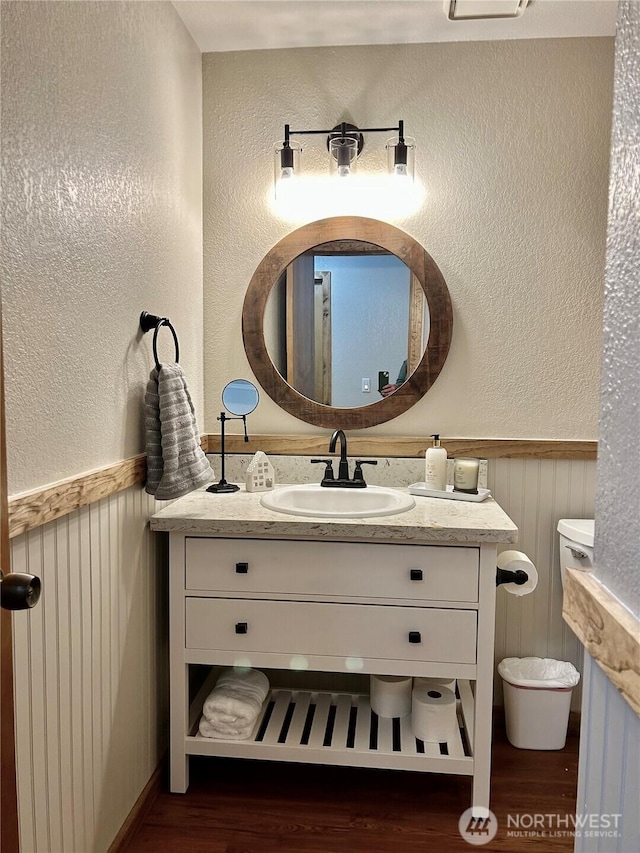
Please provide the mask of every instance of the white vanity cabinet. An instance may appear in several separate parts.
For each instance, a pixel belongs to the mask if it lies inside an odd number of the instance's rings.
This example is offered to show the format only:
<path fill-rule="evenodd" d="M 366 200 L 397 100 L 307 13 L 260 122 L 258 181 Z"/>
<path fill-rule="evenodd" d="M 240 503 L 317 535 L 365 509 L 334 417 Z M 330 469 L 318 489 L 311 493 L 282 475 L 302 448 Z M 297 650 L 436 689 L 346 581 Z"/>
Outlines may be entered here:
<path fill-rule="evenodd" d="M 439 506 L 450 502 L 425 499 L 413 510 L 393 518 L 340 521 L 283 518 L 261 507 L 255 495 L 213 496 L 200 491 L 177 501 L 154 516 L 150 526 L 170 533 L 170 788 L 175 792 L 187 791 L 189 755 L 240 757 L 464 774 L 473 777 L 472 805 L 479 816 L 489 807 L 489 793 L 497 542 L 514 542 L 518 530 L 494 501 L 453 508 Z M 370 709 L 368 695 L 313 688 L 313 672 L 456 677 L 460 733 L 445 744 L 422 742 L 413 735 L 410 716 L 393 720 L 378 718 Z M 197 730 L 203 702 L 215 682 L 219 668 L 236 664 L 280 671 L 308 670 L 309 688 L 273 688 L 251 739 L 245 740 L 204 739 Z M 211 677 L 189 701 L 189 671 L 194 664 L 212 666 Z"/>

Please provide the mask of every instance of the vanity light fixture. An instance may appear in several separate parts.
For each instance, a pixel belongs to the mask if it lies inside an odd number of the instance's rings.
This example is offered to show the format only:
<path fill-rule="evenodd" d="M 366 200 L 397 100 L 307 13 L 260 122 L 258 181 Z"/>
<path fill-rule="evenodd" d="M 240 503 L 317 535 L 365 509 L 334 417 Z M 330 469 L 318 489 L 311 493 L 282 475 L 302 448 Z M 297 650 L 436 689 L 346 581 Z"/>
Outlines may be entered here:
<path fill-rule="evenodd" d="M 274 174 L 276 197 L 281 182 L 290 180 L 300 174 L 300 157 L 302 150 L 299 142 L 290 137 L 306 135 L 326 135 L 326 142 L 329 155 L 329 172 L 341 180 L 350 177 L 355 171 L 357 159 L 364 148 L 364 133 L 396 132 L 397 136 L 388 140 L 386 144 L 389 173 L 397 178 L 414 181 L 414 163 L 415 139 L 404 136 L 404 123 L 401 119 L 396 127 L 360 128 L 345 121 L 328 130 L 291 130 L 289 124 L 284 124 L 284 142 L 275 144 Z"/>

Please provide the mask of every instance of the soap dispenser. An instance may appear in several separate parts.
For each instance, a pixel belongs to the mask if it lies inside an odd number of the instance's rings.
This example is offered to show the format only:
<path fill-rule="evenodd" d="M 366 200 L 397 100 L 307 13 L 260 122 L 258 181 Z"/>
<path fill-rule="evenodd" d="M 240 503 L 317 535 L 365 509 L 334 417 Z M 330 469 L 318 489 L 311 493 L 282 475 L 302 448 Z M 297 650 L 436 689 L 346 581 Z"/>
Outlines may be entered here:
<path fill-rule="evenodd" d="M 426 450 L 425 459 L 425 485 L 427 489 L 438 491 L 446 491 L 447 479 L 447 452 L 445 448 L 441 447 L 439 434 L 432 434 L 433 446 Z"/>

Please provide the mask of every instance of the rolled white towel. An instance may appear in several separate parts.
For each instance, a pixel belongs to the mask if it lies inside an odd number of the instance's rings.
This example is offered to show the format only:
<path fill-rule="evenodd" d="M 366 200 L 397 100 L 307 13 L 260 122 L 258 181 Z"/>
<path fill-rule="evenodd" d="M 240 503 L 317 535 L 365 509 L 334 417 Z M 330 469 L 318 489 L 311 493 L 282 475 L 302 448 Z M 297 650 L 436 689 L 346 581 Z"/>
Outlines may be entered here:
<path fill-rule="evenodd" d="M 255 726 L 255 722 L 245 727 L 235 728 L 228 726 L 218 726 L 210 722 L 204 716 L 200 718 L 199 727 L 199 731 L 202 737 L 224 739 L 248 739 L 252 734 Z"/>
<path fill-rule="evenodd" d="M 221 673 L 214 688 L 204 702 L 202 718 L 220 733 L 219 737 L 234 736 L 226 733 L 250 731 L 245 735 L 234 735 L 248 737 L 269 691 L 269 681 L 265 674 L 255 669 L 240 670 L 228 669 Z"/>

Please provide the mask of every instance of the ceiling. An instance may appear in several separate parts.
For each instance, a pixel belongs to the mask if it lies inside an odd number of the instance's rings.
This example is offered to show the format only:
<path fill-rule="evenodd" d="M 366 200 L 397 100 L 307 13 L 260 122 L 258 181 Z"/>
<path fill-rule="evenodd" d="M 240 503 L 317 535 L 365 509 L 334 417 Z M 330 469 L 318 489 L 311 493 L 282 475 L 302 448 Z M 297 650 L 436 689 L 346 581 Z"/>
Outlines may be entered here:
<path fill-rule="evenodd" d="M 571 37 L 614 35 L 618 0 L 532 0 L 521 17 L 508 19 L 449 21 L 443 7 L 443 0 L 173 0 L 173 4 L 202 52 L 212 52 L 320 46 L 426 43 L 433 42 Z"/>

